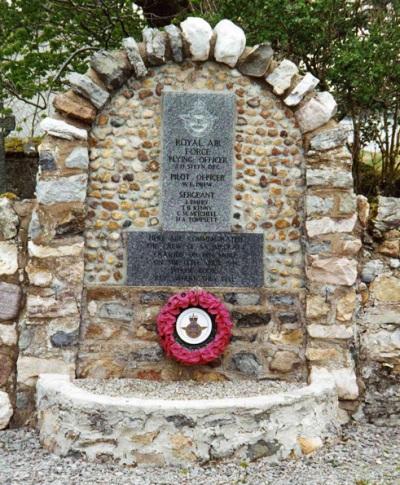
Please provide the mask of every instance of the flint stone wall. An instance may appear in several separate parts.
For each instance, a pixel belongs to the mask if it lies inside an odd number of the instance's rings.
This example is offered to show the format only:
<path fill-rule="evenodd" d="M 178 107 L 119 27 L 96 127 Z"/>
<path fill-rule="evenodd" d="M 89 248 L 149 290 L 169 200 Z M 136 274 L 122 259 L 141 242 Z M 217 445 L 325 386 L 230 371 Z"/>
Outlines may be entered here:
<path fill-rule="evenodd" d="M 364 239 L 360 292 L 362 305 L 357 318 L 359 337 L 359 365 L 365 391 L 363 410 L 367 419 L 375 423 L 400 425 L 400 199 L 389 197 L 379 197 L 377 211 L 367 232 Z"/>

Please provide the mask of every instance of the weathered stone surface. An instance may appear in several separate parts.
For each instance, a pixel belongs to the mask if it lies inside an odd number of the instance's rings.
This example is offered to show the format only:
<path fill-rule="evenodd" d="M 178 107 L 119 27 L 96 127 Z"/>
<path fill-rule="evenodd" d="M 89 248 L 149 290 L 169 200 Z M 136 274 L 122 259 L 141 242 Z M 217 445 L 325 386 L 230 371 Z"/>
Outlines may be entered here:
<path fill-rule="evenodd" d="M 295 75 L 298 74 L 298 69 L 296 65 L 292 62 L 286 59 L 284 59 L 272 72 L 272 73 L 268 75 L 266 79 L 267 83 L 273 87 L 273 92 L 278 95 L 282 95 L 291 85 L 292 80 Z"/>
<path fill-rule="evenodd" d="M 134 313 L 130 305 L 125 304 L 117 302 L 106 302 L 102 303 L 97 313 L 100 318 L 112 319 L 126 321 L 133 321 Z"/>
<path fill-rule="evenodd" d="M 314 76 L 310 73 L 307 73 L 303 78 L 294 88 L 284 100 L 284 103 L 288 106 L 295 106 L 299 104 L 302 100 L 306 94 L 313 90 L 319 83 L 319 79 Z"/>
<path fill-rule="evenodd" d="M 134 38 L 130 37 L 123 39 L 122 44 L 127 54 L 129 61 L 133 68 L 136 78 L 144 78 L 147 74 L 147 69 L 142 58 L 140 54 L 139 48 Z"/>
<path fill-rule="evenodd" d="M 0 275 L 11 275 L 15 273 L 18 269 L 18 250 L 16 244 L 9 242 L 0 242 Z"/>
<path fill-rule="evenodd" d="M 65 167 L 70 168 L 78 168 L 84 170 L 88 169 L 89 162 L 88 147 L 78 146 L 80 147 L 75 147 L 65 160 Z"/>
<path fill-rule="evenodd" d="M 356 292 L 352 289 L 337 301 L 336 312 L 336 319 L 341 322 L 347 322 L 351 321 L 355 309 L 356 303 Z"/>
<path fill-rule="evenodd" d="M 370 283 L 380 274 L 384 271 L 384 266 L 382 261 L 375 259 L 374 260 L 368 261 L 364 266 L 362 269 L 361 274 L 361 280 L 366 283 Z"/>
<path fill-rule="evenodd" d="M 345 233 L 353 231 L 358 217 L 354 214 L 351 218 L 341 219 L 333 219 L 329 217 L 322 217 L 321 219 L 309 220 L 306 221 L 306 225 L 307 233 L 310 238 L 320 235 L 334 233 Z"/>
<path fill-rule="evenodd" d="M 310 267 L 307 268 L 307 274 L 310 280 L 329 284 L 349 286 L 353 285 L 355 283 L 357 276 L 357 261 L 344 258 L 331 257 L 322 259 L 317 258 L 312 261 Z"/>
<path fill-rule="evenodd" d="M 0 320 L 6 321 L 11 320 L 17 317 L 18 315 L 19 308 L 22 294 L 21 289 L 18 285 L 0 282 Z"/>
<path fill-rule="evenodd" d="M 400 240 L 387 240 L 380 244 L 377 249 L 377 252 L 386 256 L 397 258 L 400 256 Z"/>
<path fill-rule="evenodd" d="M 28 247 L 29 255 L 34 257 L 41 258 L 55 257 L 74 256 L 81 256 L 83 251 L 84 245 L 84 241 L 82 240 L 78 241 L 74 240 L 75 241 L 65 241 L 66 244 L 59 244 L 52 246 L 45 246 L 36 244 L 31 241 L 28 242 Z"/>
<path fill-rule="evenodd" d="M 340 354 L 336 348 L 329 347 L 327 348 L 316 348 L 308 347 L 306 351 L 306 356 L 308 360 L 313 362 L 320 361 L 324 361 L 331 362 L 337 360 Z"/>
<path fill-rule="evenodd" d="M 48 180 L 39 180 L 36 187 L 37 199 L 39 203 L 48 205 L 63 202 L 84 202 L 86 196 L 87 178 L 87 174 L 80 174 Z"/>
<path fill-rule="evenodd" d="M 306 302 L 306 315 L 307 319 L 319 319 L 323 317 L 326 317 L 330 309 L 330 305 L 326 302 L 325 298 L 318 295 L 308 295 Z"/>
<path fill-rule="evenodd" d="M 0 198 L 0 240 L 8 240 L 14 238 L 17 234 L 18 227 L 19 223 L 19 219 L 14 209 L 10 200 L 6 198 Z"/>
<path fill-rule="evenodd" d="M 378 212 L 375 223 L 375 227 L 380 230 L 385 231 L 394 228 L 400 228 L 400 198 L 392 197 L 388 197 L 378 196 Z"/>
<path fill-rule="evenodd" d="M 244 374 L 253 376 L 258 374 L 262 371 L 262 366 L 259 360 L 255 354 L 248 352 L 243 351 L 234 355 L 232 359 L 234 365 L 236 369 Z"/>
<path fill-rule="evenodd" d="M 398 327 L 395 331 L 383 329 L 376 332 L 371 331 L 363 333 L 361 336 L 361 343 L 364 354 L 370 359 L 380 362 L 386 362 L 390 359 L 400 359 L 400 330 Z"/>
<path fill-rule="evenodd" d="M 149 64 L 154 65 L 160 65 L 166 62 L 166 34 L 154 28 L 145 28 L 142 33 L 146 51 L 146 57 Z"/>
<path fill-rule="evenodd" d="M 321 92 L 311 99 L 303 106 L 298 109 L 295 115 L 302 131 L 304 133 L 315 130 L 326 123 L 336 114 L 337 109 L 337 105 L 332 95 L 328 92 Z"/>
<path fill-rule="evenodd" d="M 385 275 L 381 275 L 376 277 L 374 281 L 371 283 L 370 290 L 373 297 L 382 302 L 394 302 L 392 303 L 400 302 L 400 279 L 393 276 Z"/>
<path fill-rule="evenodd" d="M 50 135 L 60 138 L 68 140 L 78 139 L 79 140 L 87 140 L 87 131 L 83 129 L 78 128 L 65 122 L 61 120 L 57 120 L 49 117 L 46 117 L 40 124 L 41 129 L 48 133 Z"/>
<path fill-rule="evenodd" d="M 176 26 L 171 24 L 164 27 L 164 29 L 167 35 L 168 42 L 174 62 L 179 63 L 183 61 L 183 46 L 182 37 L 180 29 Z"/>
<path fill-rule="evenodd" d="M 353 183 L 352 174 L 348 172 L 336 170 L 320 169 L 308 169 L 306 173 L 307 186 L 326 186 L 338 188 L 353 188 Z"/>
<path fill-rule="evenodd" d="M 289 351 L 281 350 L 283 351 L 277 351 L 269 365 L 270 369 L 279 372 L 286 373 L 291 371 L 293 367 L 299 360 L 298 356 L 294 353 Z"/>
<path fill-rule="evenodd" d="M 77 344 L 78 342 L 78 333 L 76 332 L 69 332 L 59 331 L 52 335 L 51 334 L 50 340 L 52 345 L 57 348 L 65 348 L 70 347 Z"/>
<path fill-rule="evenodd" d="M 16 324 L 0 324 L 0 344 L 2 344 L 6 346 L 13 346 L 17 344 L 17 338 Z"/>
<path fill-rule="evenodd" d="M 192 17 L 189 17 L 180 24 L 182 32 L 183 38 L 187 44 L 192 59 L 196 61 L 204 61 L 208 59 L 210 51 L 210 45 L 213 34 L 212 28 L 204 19 Z"/>
<path fill-rule="evenodd" d="M 75 118 L 89 124 L 95 120 L 97 111 L 95 107 L 89 101 L 75 93 L 72 90 L 65 93 L 59 94 L 54 98 L 53 103 L 56 110 L 70 117 Z"/>
<path fill-rule="evenodd" d="M 27 298 L 26 307 L 27 315 L 33 318 L 52 318 L 70 316 L 79 316 L 79 310 L 77 304 L 76 299 L 72 297 L 56 297 L 56 295 L 45 296 L 28 294 Z"/>
<path fill-rule="evenodd" d="M 211 402 L 206 400 L 197 401 L 192 406 L 190 401 L 165 401 L 159 405 L 146 399 L 104 396 L 100 398 L 71 384 L 66 377 L 51 375 L 42 375 L 37 386 L 37 399 L 40 417 L 39 422 L 42 444 L 51 451 L 64 455 L 83 453 L 90 460 L 96 460 L 101 453 L 107 453 L 114 461 L 132 465 L 142 462 L 158 465 L 162 464 L 187 466 L 188 462 L 204 463 L 210 460 L 233 457 L 240 459 L 256 459 L 262 456 L 267 456 L 276 461 L 300 451 L 298 436 L 307 437 L 320 438 L 332 437 L 338 432 L 337 417 L 337 398 L 333 379 L 286 393 L 282 393 L 277 396 L 244 397 Z M 159 429 L 163 429 L 163 436 L 155 438 Z M 154 423 L 155 428 L 150 431 L 148 423 Z"/>
<path fill-rule="evenodd" d="M 252 48 L 245 50 L 243 54 L 239 60 L 237 67 L 242 74 L 254 77 L 264 77 L 271 63 L 273 57 L 274 51 L 269 43 L 262 43 L 264 44 L 257 45 Z"/>
<path fill-rule="evenodd" d="M 34 271 L 30 269 L 30 271 L 27 267 L 27 271 L 29 279 L 30 284 L 34 286 L 42 287 L 46 287 L 50 285 L 53 278 L 53 276 L 51 272 L 45 271 Z"/>
<path fill-rule="evenodd" d="M 216 36 L 216 41 L 214 51 L 214 56 L 217 62 L 221 62 L 233 68 L 246 47 L 246 37 L 244 31 L 239 27 L 229 20 L 225 19 L 218 22 L 214 29 L 214 32 Z"/>
<path fill-rule="evenodd" d="M 101 109 L 109 99 L 110 94 L 99 86 L 87 76 L 77 73 L 73 72 L 68 75 L 67 79 L 72 88 L 76 93 L 80 94 L 91 101 L 91 102 L 96 108 Z"/>
<path fill-rule="evenodd" d="M 313 195 L 306 195 L 306 211 L 308 216 L 319 214 L 320 215 L 330 214 L 333 208 L 334 204 L 334 199 L 330 197 L 321 197 Z"/>
<path fill-rule="evenodd" d="M 228 293 L 224 295 L 224 300 L 228 303 L 236 305 L 241 305 L 245 306 L 250 305 L 258 305 L 260 302 L 260 295 L 257 293 Z"/>
<path fill-rule="evenodd" d="M 6 392 L 0 391 L 0 430 L 1 430 L 5 429 L 8 425 L 13 414 L 13 411 L 8 394 Z"/>
<path fill-rule="evenodd" d="M 331 379 L 335 382 L 339 398 L 347 400 L 353 400 L 358 398 L 359 392 L 355 373 L 353 368 L 330 369 L 330 370 L 323 367 L 317 367 L 313 366 L 311 370 L 310 379 L 312 383 L 322 382 Z"/>
<path fill-rule="evenodd" d="M 323 325 L 313 324 L 307 326 L 307 331 L 311 338 L 328 339 L 349 339 L 353 337 L 353 331 L 351 327 L 347 327 L 343 325 Z"/>
<path fill-rule="evenodd" d="M 95 53 L 91 59 L 90 62 L 91 67 L 95 70 L 103 82 L 107 89 L 112 90 L 119 88 L 128 78 L 131 72 L 131 66 L 128 60 L 126 53 L 122 51 L 106 51 L 102 50 Z"/>
<path fill-rule="evenodd" d="M 349 135 L 349 131 L 347 127 L 338 125 L 337 127 L 322 131 L 311 138 L 310 143 L 310 147 L 314 150 L 320 151 L 329 150 L 345 144 L 347 140 Z"/>
<path fill-rule="evenodd" d="M 56 373 L 58 374 L 74 376 L 75 372 L 75 367 L 73 363 L 68 363 L 61 359 L 53 358 L 44 358 L 25 356 L 19 356 L 17 363 L 17 382 L 31 387 L 35 385 L 38 377 L 42 374 L 47 374 Z"/>

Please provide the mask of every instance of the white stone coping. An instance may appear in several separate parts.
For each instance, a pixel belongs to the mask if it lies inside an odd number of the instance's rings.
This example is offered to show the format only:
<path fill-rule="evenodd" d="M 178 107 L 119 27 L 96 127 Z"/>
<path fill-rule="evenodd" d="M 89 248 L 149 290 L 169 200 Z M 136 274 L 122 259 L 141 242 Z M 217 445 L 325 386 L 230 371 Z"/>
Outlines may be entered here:
<path fill-rule="evenodd" d="M 110 406 L 127 410 L 137 408 L 147 411 L 168 411 L 172 412 L 194 410 L 200 411 L 216 409 L 232 410 L 261 409 L 290 405 L 308 398 L 313 398 L 333 395 L 337 395 L 335 383 L 329 376 L 293 391 L 279 392 L 275 394 L 236 398 L 180 400 L 108 396 L 103 394 L 97 394 L 78 387 L 73 383 L 68 375 L 58 374 L 40 374 L 37 384 L 37 398 L 38 410 L 42 397 L 49 393 L 58 396 L 61 400 L 75 403 L 80 406 Z"/>

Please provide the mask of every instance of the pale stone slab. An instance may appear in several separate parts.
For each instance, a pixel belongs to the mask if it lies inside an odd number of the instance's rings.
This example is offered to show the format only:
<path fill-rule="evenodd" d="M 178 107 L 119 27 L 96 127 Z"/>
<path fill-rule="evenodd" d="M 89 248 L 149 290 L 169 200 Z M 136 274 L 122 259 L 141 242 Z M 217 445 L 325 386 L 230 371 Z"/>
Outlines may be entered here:
<path fill-rule="evenodd" d="M 373 297 L 379 300 L 379 301 L 389 303 L 389 302 L 396 303 L 400 303 L 400 278 L 393 276 L 382 274 L 384 275 L 377 276 L 370 286 L 370 290 Z"/>
<path fill-rule="evenodd" d="M 84 202 L 86 196 L 87 182 L 88 177 L 87 174 L 79 174 L 66 177 L 62 177 L 49 180 L 39 180 L 36 187 L 36 191 L 37 199 L 39 203 L 48 205 L 63 202 Z"/>
<path fill-rule="evenodd" d="M 353 337 L 353 332 L 352 328 L 342 325 L 325 325 L 313 324 L 307 326 L 307 331 L 311 338 L 328 339 L 349 339 Z"/>
<path fill-rule="evenodd" d="M 295 115 L 300 126 L 302 132 L 305 133 L 312 131 L 320 127 L 329 121 L 337 112 L 337 104 L 333 97 L 330 93 L 325 91 L 326 92 L 321 92 L 307 102 L 297 110 Z"/>
<path fill-rule="evenodd" d="M 13 414 L 13 409 L 8 395 L 6 392 L 0 391 L 0 430 L 1 430 L 5 429 L 8 425 Z"/>
<path fill-rule="evenodd" d="M 134 38 L 130 37 L 123 39 L 122 44 L 127 54 L 129 60 L 133 68 L 135 74 L 137 78 L 142 78 L 146 76 L 148 71 L 140 54 L 139 48 Z"/>
<path fill-rule="evenodd" d="M 13 346 L 17 344 L 17 339 L 18 339 L 16 327 L 16 324 L 10 324 L 8 325 L 4 324 L 0 324 L 0 343 L 1 343 L 6 346 Z"/>
<path fill-rule="evenodd" d="M 306 225 L 307 233 L 309 237 L 314 237 L 320 235 L 334 233 L 348 233 L 353 231 L 355 227 L 357 220 L 357 216 L 355 213 L 351 218 L 341 219 L 333 219 L 329 217 L 322 217 L 321 219 L 309 220 L 306 221 Z"/>
<path fill-rule="evenodd" d="M 6 321 L 7 320 L 11 320 L 17 317 L 19 309 L 22 293 L 20 286 L 18 285 L 2 282 L 0 282 L 0 320 Z"/>
<path fill-rule="evenodd" d="M 273 92 L 278 95 L 282 95 L 290 86 L 293 78 L 298 72 L 298 68 L 291 60 L 284 59 L 272 72 L 272 73 L 268 75 L 266 79 L 267 83 L 273 87 Z"/>
<path fill-rule="evenodd" d="M 314 150 L 320 151 L 329 150 L 345 144 L 348 138 L 349 134 L 349 129 L 343 126 L 337 126 L 337 127 L 327 130 L 321 132 L 314 136 L 310 141 L 310 147 Z"/>
<path fill-rule="evenodd" d="M 73 90 L 77 93 L 90 100 L 95 107 L 99 109 L 103 107 L 110 97 L 109 93 L 96 84 L 94 81 L 87 76 L 75 72 L 71 72 L 67 77 L 67 79 Z"/>
<path fill-rule="evenodd" d="M 9 199 L 5 198 L 0 198 L 0 240 L 6 240 L 14 238 L 17 234 L 17 230 L 19 223 L 19 219 L 17 215 L 12 206 L 12 204 Z"/>
<path fill-rule="evenodd" d="M 217 62 L 220 62 L 226 64 L 232 68 L 234 67 L 245 48 L 246 44 L 246 37 L 244 31 L 239 27 L 229 20 L 225 19 L 219 22 L 214 28 L 214 32 L 216 36 L 216 41 L 214 51 L 214 56 Z"/>
<path fill-rule="evenodd" d="M 53 257 L 76 256 L 81 256 L 83 251 L 84 245 L 84 241 L 72 242 L 64 245 L 61 244 L 55 247 L 38 245 L 31 241 L 28 242 L 28 249 L 29 255 L 34 257 L 41 258 Z"/>
<path fill-rule="evenodd" d="M 78 168 L 84 170 L 88 170 L 89 160 L 88 147 L 75 147 L 65 160 L 65 166 L 68 168 Z"/>
<path fill-rule="evenodd" d="M 61 359 L 53 358 L 42 358 L 26 356 L 19 356 L 17 363 L 17 382 L 29 386 L 34 386 L 39 375 L 54 372 L 63 375 L 75 376 L 75 367 L 74 363 L 68 363 Z"/>
<path fill-rule="evenodd" d="M 50 135 L 60 138 L 70 140 L 76 139 L 81 140 L 87 140 L 87 131 L 83 129 L 78 128 L 65 122 L 61 120 L 57 120 L 49 117 L 46 117 L 40 124 L 41 129 L 46 132 Z"/>
<path fill-rule="evenodd" d="M 375 223 L 375 227 L 380 230 L 385 231 L 394 228 L 400 228 L 400 198 L 392 197 L 388 197 L 378 196 L 378 212 Z"/>
<path fill-rule="evenodd" d="M 192 59 L 196 61 L 204 61 L 209 58 L 211 41 L 213 34 L 212 28 L 204 19 L 192 17 L 189 17 L 180 24 L 182 32 L 183 38 L 187 43 Z"/>
<path fill-rule="evenodd" d="M 306 176 L 307 186 L 325 186 L 339 188 L 353 188 L 353 180 L 351 172 L 339 171 L 340 170 L 318 169 L 307 169 Z"/>
<path fill-rule="evenodd" d="M 310 73 L 307 73 L 304 77 L 295 87 L 290 93 L 284 100 L 284 103 L 288 106 L 295 106 L 299 104 L 302 100 L 306 94 L 313 90 L 319 83 L 319 79 L 314 76 Z"/>
<path fill-rule="evenodd" d="M 18 252 L 16 244 L 9 242 L 0 242 L 0 275 L 11 275 L 15 273 L 18 269 Z"/>
<path fill-rule="evenodd" d="M 345 258 L 330 257 L 322 259 L 317 258 L 312 261 L 310 266 L 306 270 L 308 278 L 313 281 L 316 281 L 327 284 L 351 286 L 355 283 L 357 276 L 357 261 Z"/>
<path fill-rule="evenodd" d="M 356 375 L 353 368 L 328 369 L 321 367 L 312 366 L 310 377 L 311 383 L 325 382 L 328 380 L 332 379 L 335 383 L 339 399 L 354 400 L 358 398 L 359 394 L 359 388 L 358 388 Z"/>

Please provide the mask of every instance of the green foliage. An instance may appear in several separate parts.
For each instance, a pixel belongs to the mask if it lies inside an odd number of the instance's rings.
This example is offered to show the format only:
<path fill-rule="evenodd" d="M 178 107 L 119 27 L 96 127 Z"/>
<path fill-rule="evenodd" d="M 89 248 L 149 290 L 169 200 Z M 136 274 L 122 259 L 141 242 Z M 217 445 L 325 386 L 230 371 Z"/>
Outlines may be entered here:
<path fill-rule="evenodd" d="M 59 80 L 55 83 L 53 79 L 62 65 L 73 54 L 79 50 L 71 60 L 70 69 L 83 71 L 90 49 L 112 48 L 120 45 L 121 39 L 129 35 L 137 37 L 145 22 L 137 13 L 132 0 L 14 0 L 0 0 L 0 68 L 0 100 L 10 95 L 27 100 L 44 108 L 47 102 L 43 94 L 49 89 L 57 87 Z"/>

